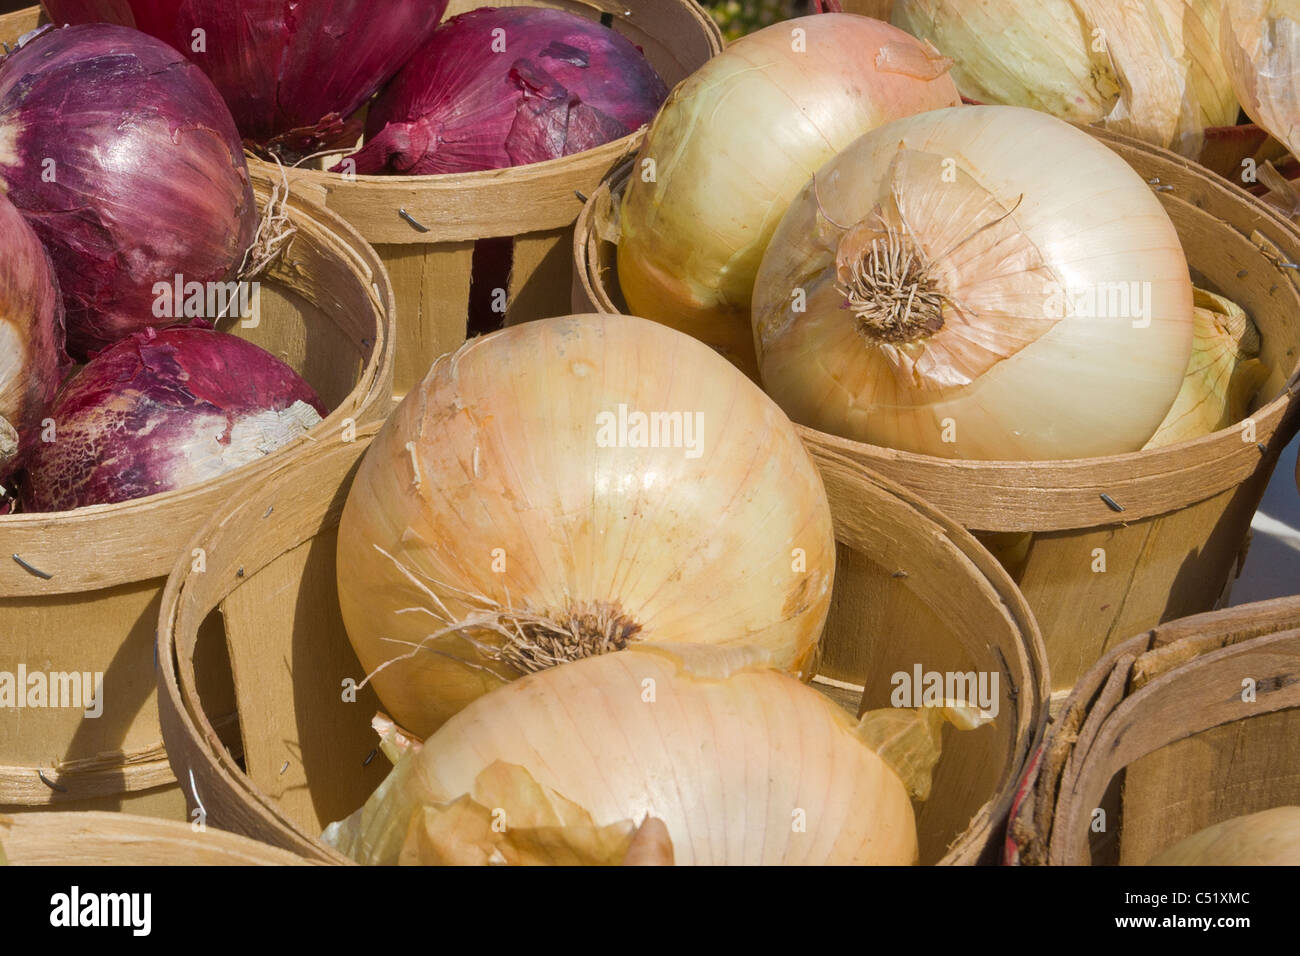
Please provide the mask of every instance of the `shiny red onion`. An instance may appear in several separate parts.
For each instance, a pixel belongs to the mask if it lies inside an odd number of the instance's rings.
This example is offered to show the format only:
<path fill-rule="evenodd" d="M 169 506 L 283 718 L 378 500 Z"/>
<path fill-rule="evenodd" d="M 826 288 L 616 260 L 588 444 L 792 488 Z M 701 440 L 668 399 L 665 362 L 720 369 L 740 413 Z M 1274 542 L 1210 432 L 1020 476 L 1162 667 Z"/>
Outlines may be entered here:
<path fill-rule="evenodd" d="M 54 420 L 54 441 L 36 444 L 29 459 L 24 505 L 34 512 L 64 511 L 91 505 L 121 502 L 194 485 L 264 457 L 310 430 L 328 412 L 311 387 L 289 366 L 257 346 L 231 335 L 197 326 L 139 332 L 98 355 L 62 387 L 49 414 Z"/>
<path fill-rule="evenodd" d="M 348 131 L 343 121 L 356 112 L 432 33 L 445 12 L 448 0 L 147 0 L 46 0 L 46 8 L 56 23 L 107 22 L 130 26 L 170 43 L 200 66 L 212 79 L 228 103 L 243 136 L 261 145 L 282 146 L 287 153 L 307 154 L 328 145 L 351 146 L 360 130 Z"/>
<path fill-rule="evenodd" d="M 453 18 L 441 26 L 371 105 L 367 126 L 368 144 L 353 157 L 356 172 L 421 175 L 495 169 L 537 162 L 577 153 L 617 139 L 649 123 L 667 96 L 666 86 L 636 46 L 613 30 L 578 15 L 549 9 L 516 7 L 478 9 Z"/>
<path fill-rule="evenodd" d="M 0 192 L 0 482 L 18 465 L 21 454 L 37 439 L 41 421 L 58 388 L 65 363 L 63 310 L 54 274 L 45 250 L 15 207 Z"/>
<path fill-rule="evenodd" d="M 93 25 L 46 31 L 0 63 L 0 184 L 42 240 L 53 261 L 66 308 L 69 350 L 79 359 L 159 320 L 154 314 L 155 283 L 223 281 L 234 276 L 255 233 L 257 214 L 241 143 L 227 107 L 204 73 L 164 43 L 119 26 Z"/>

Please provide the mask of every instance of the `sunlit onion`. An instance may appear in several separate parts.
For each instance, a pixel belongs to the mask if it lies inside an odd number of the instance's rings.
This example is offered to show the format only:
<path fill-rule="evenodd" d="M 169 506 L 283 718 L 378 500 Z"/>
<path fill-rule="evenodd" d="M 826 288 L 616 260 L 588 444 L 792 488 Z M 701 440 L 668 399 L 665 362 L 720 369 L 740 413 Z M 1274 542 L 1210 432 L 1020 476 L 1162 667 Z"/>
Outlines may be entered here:
<path fill-rule="evenodd" d="M 649 321 L 621 316 L 578 316 L 529 323 L 476 339 L 437 361 L 423 382 L 406 397 L 370 448 L 358 472 L 340 523 L 338 550 L 338 597 L 349 637 L 387 712 L 410 731 L 425 737 L 475 698 L 526 673 L 647 641 L 760 645 L 770 650 L 778 667 L 808 672 L 827 615 L 836 558 L 830 511 L 819 473 L 789 420 L 754 384 L 697 341 Z"/>
<path fill-rule="evenodd" d="M 0 193 L 0 482 L 17 462 L 20 450 L 36 440 L 38 427 L 58 387 L 64 355 L 63 309 L 48 256 L 17 210 Z"/>
<path fill-rule="evenodd" d="M 901 31 L 879 21 L 843 14 L 824 14 L 779 23 L 743 38 L 681 83 L 650 128 L 622 202 L 618 268 L 620 286 L 631 311 L 682 330 L 710 344 L 747 371 L 755 370 L 748 315 L 754 280 L 762 255 L 785 209 L 812 172 L 863 133 L 895 118 L 960 103 L 956 88 L 945 72 L 949 62 Z"/>
<path fill-rule="evenodd" d="M 53 261 L 66 308 L 69 350 L 79 359 L 159 320 L 155 308 L 155 283 L 224 281 L 236 272 L 255 232 L 256 208 L 242 148 L 228 109 L 204 74 L 163 42 L 119 26 L 91 25 L 47 31 L 0 63 L 0 185 L 40 237 Z"/>
<path fill-rule="evenodd" d="M 665 98 L 668 90 L 638 48 L 610 28 L 570 12 L 526 7 L 482 8 L 453 18 L 441 26 L 373 103 L 367 124 L 367 146 L 353 157 L 356 173 L 438 174 L 503 168 L 568 156 L 621 138 L 649 122 Z"/>
<path fill-rule="evenodd" d="M 213 81 L 228 104 L 243 137 L 293 153 L 309 153 L 328 145 L 349 146 L 356 136 L 344 123 L 389 79 L 436 28 L 449 0 L 311 0 L 305 3 L 282 0 L 44 0 L 56 23 L 108 22 L 133 27 L 169 43 L 196 63 Z"/>
<path fill-rule="evenodd" d="M 1230 819 L 1204 829 L 1164 850 L 1147 864 L 1156 866 L 1300 866 L 1300 807 L 1284 806 Z"/>
<path fill-rule="evenodd" d="M 794 420 L 817 429 L 872 444 L 949 458 L 1019 460 L 1069 459 L 1137 451 L 1154 435 L 1182 387 L 1192 350 L 1194 311 L 1189 271 L 1177 232 L 1150 186 L 1116 154 L 1089 135 L 1048 115 L 1018 107 L 960 107 L 900 120 L 862 138 L 821 169 L 787 212 L 768 250 L 756 285 L 754 327 L 764 386 Z"/>
<path fill-rule="evenodd" d="M 29 490 L 23 501 L 30 512 L 64 511 L 91 505 L 121 502 L 198 484 L 252 462 L 303 436 L 327 411 L 311 388 L 285 363 L 249 342 L 204 327 L 140 332 L 101 353 L 64 385 L 49 412 L 55 427 L 34 447 L 28 468 Z"/>

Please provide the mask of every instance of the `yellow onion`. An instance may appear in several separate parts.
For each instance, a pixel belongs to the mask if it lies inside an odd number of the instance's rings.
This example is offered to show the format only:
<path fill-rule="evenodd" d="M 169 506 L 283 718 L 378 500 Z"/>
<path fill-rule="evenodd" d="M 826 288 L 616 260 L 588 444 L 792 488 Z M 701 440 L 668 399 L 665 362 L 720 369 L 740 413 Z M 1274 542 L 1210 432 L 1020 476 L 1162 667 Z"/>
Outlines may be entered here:
<path fill-rule="evenodd" d="M 1241 421 L 1246 415 L 1251 401 L 1268 378 L 1268 368 L 1259 358 L 1261 343 L 1257 328 L 1242 308 L 1226 298 L 1195 288 L 1195 336 L 1193 352 L 1182 388 L 1165 420 L 1146 447 L 1153 448 L 1171 445 L 1208 435 Z"/>
<path fill-rule="evenodd" d="M 1223 0 L 1221 31 L 1222 55 L 1238 99 L 1248 115 L 1295 154 L 1300 154 L 1300 0 Z"/>
<path fill-rule="evenodd" d="M 985 106 L 942 110 L 897 121 L 863 137 L 821 169 L 790 207 L 766 253 L 755 289 L 754 326 L 763 386 L 796 422 L 850 439 L 940 457 L 986 460 L 1068 459 L 1137 451 L 1155 434 L 1184 381 L 1192 348 L 1193 308 L 1189 269 L 1175 229 L 1152 190 L 1119 156 L 1082 131 L 1043 113 L 1013 107 Z"/>
<path fill-rule="evenodd" d="M 930 42 L 955 61 L 952 75 L 963 95 L 983 103 L 1022 106 L 1042 110 L 1074 123 L 1097 123 L 1194 158 L 1203 147 L 1205 128 L 1235 124 L 1237 116 L 1236 98 L 1218 50 L 1220 0 L 1036 0 L 1031 4 L 1012 0 L 896 0 L 891 19 L 894 24 Z"/>
<path fill-rule="evenodd" d="M 623 652 L 572 663 L 521 679 L 474 702 L 421 745 L 409 747 L 363 808 L 327 829 L 324 839 L 354 859 L 369 864 L 624 863 L 637 825 L 648 816 L 663 820 L 677 864 L 914 864 L 917 860 L 917 836 L 909 788 L 923 799 L 938 752 L 939 728 L 945 719 L 969 730 L 984 718 L 957 702 L 920 711 L 872 712 L 859 722 L 812 688 L 766 665 L 766 654 L 756 649 L 644 644 Z"/>
<path fill-rule="evenodd" d="M 1233 818 L 1206 828 L 1166 849 L 1149 861 L 1147 865 L 1160 866 L 1300 866 L 1300 807 L 1284 806 Z"/>
<path fill-rule="evenodd" d="M 338 546 L 338 585 L 344 623 L 359 658 L 391 716 L 424 737 L 475 698 L 525 673 L 644 641 L 749 644 L 769 649 L 777 666 L 808 675 L 828 609 L 836 557 L 829 507 L 819 473 L 789 420 L 754 384 L 703 344 L 655 323 L 623 316 L 576 316 L 529 323 L 473 340 L 439 360 L 379 433 L 361 466 L 342 516 Z M 637 428 L 642 414 L 667 427 Z"/>
<path fill-rule="evenodd" d="M 748 311 L 755 275 L 765 247 L 783 211 L 815 169 L 861 134 L 895 118 L 960 103 L 956 88 L 945 72 L 950 62 L 912 37 L 880 21 L 844 14 L 823 14 L 775 24 L 738 41 L 678 86 L 650 127 L 622 202 L 618 265 L 620 286 L 632 313 L 659 321 L 702 339 L 751 374 L 754 370 Z"/>

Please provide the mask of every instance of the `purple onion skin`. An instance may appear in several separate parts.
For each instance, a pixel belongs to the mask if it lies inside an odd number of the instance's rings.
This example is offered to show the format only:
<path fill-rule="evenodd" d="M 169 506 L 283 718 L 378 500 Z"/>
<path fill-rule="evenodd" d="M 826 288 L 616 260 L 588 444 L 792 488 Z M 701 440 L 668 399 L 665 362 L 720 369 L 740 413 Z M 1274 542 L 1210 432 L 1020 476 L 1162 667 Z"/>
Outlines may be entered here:
<path fill-rule="evenodd" d="M 55 421 L 55 441 L 37 444 L 29 458 L 23 504 L 29 512 L 52 512 L 127 501 L 187 486 L 215 474 L 211 458 L 198 470 L 195 460 L 214 444 L 229 447 L 235 427 L 249 416 L 264 411 L 281 412 L 302 401 L 323 418 L 328 412 L 312 388 L 288 365 L 251 343 L 204 327 L 174 327 L 135 334 L 97 356 L 62 387 L 49 414 Z"/>
<path fill-rule="evenodd" d="M 22 453 L 30 449 L 39 434 L 40 424 L 57 391 L 68 362 L 64 349 L 65 339 L 63 307 L 48 254 L 16 208 L 0 192 L 0 415 L 19 433 L 19 455 L 6 463 L 0 459 L 0 482 L 20 464 Z"/>
<path fill-rule="evenodd" d="M 128 28 L 98 24 L 47 31 L 0 63 L 0 184 L 43 242 L 53 261 L 66 308 L 69 350 L 78 360 L 160 320 L 154 316 L 154 283 L 184 281 L 211 282 L 232 279 L 256 231 L 257 211 L 239 136 L 223 100 L 201 71 L 164 43 Z"/>
<path fill-rule="evenodd" d="M 667 97 L 666 86 L 635 45 L 607 27 L 577 15 L 547 8 L 480 8 L 453 18 L 442 25 L 372 104 L 367 125 L 367 146 L 352 157 L 356 173 L 426 175 L 506 168 L 575 154 L 625 136 L 649 122 Z M 504 39 L 505 52 L 494 52 L 493 43 Z"/>
<path fill-rule="evenodd" d="M 344 124 L 406 61 L 432 33 L 445 12 L 448 0 L 111 0 L 46 0 L 46 8 L 55 23 L 109 22 L 133 27 L 171 44 L 205 70 L 225 98 L 243 137 L 259 145 L 283 148 L 284 153 L 304 155 L 329 146 L 345 148 L 353 144 L 360 129 Z M 204 49 L 195 49 L 194 30 L 204 30 Z"/>

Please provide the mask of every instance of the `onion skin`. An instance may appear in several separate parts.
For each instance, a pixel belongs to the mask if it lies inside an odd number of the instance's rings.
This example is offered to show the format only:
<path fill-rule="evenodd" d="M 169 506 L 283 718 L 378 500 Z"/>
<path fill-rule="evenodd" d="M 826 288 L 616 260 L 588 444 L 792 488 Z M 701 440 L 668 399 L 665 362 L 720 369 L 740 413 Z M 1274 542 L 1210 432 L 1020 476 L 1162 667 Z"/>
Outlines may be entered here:
<path fill-rule="evenodd" d="M 29 462 L 24 505 L 32 512 L 53 512 L 126 501 L 189 486 L 229 471 L 274 449 L 263 444 L 271 438 L 295 439 L 328 412 L 313 390 L 288 365 L 249 342 L 204 327 L 139 332 L 100 354 L 64 385 L 48 414 L 55 420 L 54 441 L 37 444 Z M 273 430 L 277 424 L 284 426 L 284 435 Z"/>
<path fill-rule="evenodd" d="M 1166 849 L 1148 862 L 1152 866 L 1300 866 L 1300 807 L 1284 806 L 1233 818 L 1206 828 Z"/>
<path fill-rule="evenodd" d="M 671 645 L 647 646 L 568 664 L 514 682 L 480 699 L 402 760 L 361 810 L 326 831 L 325 839 L 361 863 L 572 863 L 572 845 L 590 841 L 592 828 L 623 828 L 624 840 L 605 840 L 608 859 L 582 862 L 623 863 L 636 824 L 649 815 L 664 821 L 677 865 L 915 864 L 918 854 L 915 821 L 907 790 L 889 765 L 859 739 L 851 717 L 816 691 L 785 674 L 755 663 L 752 651 Z M 505 834 L 467 825 L 494 811 L 505 814 Z M 549 852 L 538 852 L 539 835 L 551 837 Z"/>
<path fill-rule="evenodd" d="M 36 236 L 12 204 L 0 194 L 0 416 L 14 431 L 13 448 L 0 448 L 0 480 L 4 480 L 18 463 L 21 455 L 35 441 L 41 421 L 58 388 L 66 361 L 62 303 L 48 256 Z"/>
<path fill-rule="evenodd" d="M 631 312 L 684 331 L 710 344 L 748 373 L 756 375 L 748 312 L 755 278 L 763 254 L 782 213 L 815 170 L 862 134 L 898 117 L 960 104 L 956 86 L 944 72 L 927 79 L 889 70 L 940 71 L 948 65 L 902 31 L 880 21 L 844 14 L 821 14 L 776 24 L 737 41 L 677 87 L 649 129 L 621 205 L 621 237 L 618 249 L 619 283 Z M 794 29 L 803 29 L 806 52 L 794 51 Z M 653 161 L 653 182 L 647 182 L 647 161 Z"/>
<path fill-rule="evenodd" d="M 754 331 L 765 390 L 799 423 L 856 441 L 943 458 L 1014 461 L 1074 459 L 1138 451 L 1155 434 L 1183 385 L 1193 348 L 1193 292 L 1187 262 L 1175 228 L 1149 185 L 1116 154 L 1084 132 L 1046 114 L 1016 107 L 969 106 L 902 119 L 863 137 L 821 169 L 785 214 L 764 260 L 755 290 Z M 895 190 L 907 209 L 908 245 L 918 242 L 942 299 L 942 328 L 915 331 L 907 342 L 892 343 L 864 331 L 837 272 L 872 252 L 860 237 L 874 228 L 881 205 L 897 228 Z M 1109 302 L 1113 286 L 1130 291 L 1130 314 Z M 796 312 L 800 288 L 806 296 L 806 310 Z M 1095 293 L 1091 314 L 1084 295 Z"/>
<path fill-rule="evenodd" d="M 263 146 L 282 146 L 290 153 L 306 154 L 328 146 L 345 147 L 355 140 L 355 132 L 344 123 L 392 76 L 439 24 L 449 0 L 312 0 L 308 3 L 268 0 L 44 0 L 51 17 L 57 24 L 103 22 L 133 27 L 170 44 L 190 58 L 210 77 L 228 104 L 243 137 Z M 193 30 L 205 31 L 205 50 L 194 50 Z"/>
<path fill-rule="evenodd" d="M 636 46 L 612 30 L 578 15 L 555 10 L 525 8 L 479 8 L 445 22 L 376 99 L 367 122 L 367 146 L 352 157 L 358 174 L 430 175 L 507 168 L 575 154 L 624 137 L 649 122 L 668 94 L 663 82 Z M 495 30 L 505 44 L 505 52 L 493 52 Z"/>
<path fill-rule="evenodd" d="M 524 673 L 521 662 L 495 659 L 507 638 L 477 623 L 490 616 L 512 634 L 521 614 L 576 624 L 585 637 L 598 625 L 583 623 L 582 609 L 608 610 L 625 642 L 680 641 L 764 646 L 783 670 L 802 671 L 810 667 L 829 608 L 836 553 L 829 508 L 819 473 L 790 422 L 759 389 L 705 346 L 652 322 L 623 316 L 577 316 L 528 323 L 475 339 L 438 361 L 378 434 L 360 467 L 341 520 L 337 552 L 340 607 L 349 637 L 388 714 L 418 736 L 427 736 L 474 699 Z M 682 412 L 703 417 L 699 456 L 671 447 L 603 446 L 599 416 L 616 414 L 621 403 L 632 412 Z"/>
<path fill-rule="evenodd" d="M 240 141 L 227 108 L 203 73 L 164 43 L 120 26 L 94 25 L 48 31 L 0 63 L 0 184 L 45 244 L 57 274 L 66 309 L 69 351 L 79 360 L 141 329 L 161 324 L 154 314 L 154 283 L 225 281 L 233 276 L 254 236 L 258 216 Z"/>
<path fill-rule="evenodd" d="M 1300 3 L 1295 0 L 1224 0 L 1220 42 L 1223 57 L 1237 97 L 1252 120 L 1285 145 L 1293 155 L 1300 151 Z"/>

